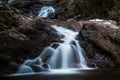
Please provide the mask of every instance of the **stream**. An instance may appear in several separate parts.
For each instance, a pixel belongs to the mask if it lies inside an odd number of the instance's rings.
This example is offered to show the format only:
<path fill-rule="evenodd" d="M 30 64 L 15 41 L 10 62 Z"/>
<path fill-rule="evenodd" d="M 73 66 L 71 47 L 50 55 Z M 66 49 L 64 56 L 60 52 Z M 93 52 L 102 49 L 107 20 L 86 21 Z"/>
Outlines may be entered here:
<path fill-rule="evenodd" d="M 17 73 L 9 75 L 8 78 L 12 79 L 13 80 L 119 80 L 119 78 L 120 74 L 119 69 L 113 69 L 107 70 L 109 69 L 104 69 L 90 68 L 87 63 L 87 57 L 84 50 L 81 48 L 80 43 L 77 39 L 78 32 L 73 31 L 69 29 L 65 28 L 61 26 L 56 25 L 52 25 L 51 28 L 53 28 L 57 33 L 57 34 L 62 42 L 54 42 L 43 50 L 41 54 L 40 52 L 40 55 L 34 59 L 31 59 L 27 60 L 22 64 L 17 72 Z M 50 16 L 50 15 L 55 13 L 55 9 L 51 6 L 43 6 L 40 10 L 38 16 L 43 17 L 41 18 L 46 18 Z M 52 47 L 55 45 L 57 45 L 57 47 Z"/>

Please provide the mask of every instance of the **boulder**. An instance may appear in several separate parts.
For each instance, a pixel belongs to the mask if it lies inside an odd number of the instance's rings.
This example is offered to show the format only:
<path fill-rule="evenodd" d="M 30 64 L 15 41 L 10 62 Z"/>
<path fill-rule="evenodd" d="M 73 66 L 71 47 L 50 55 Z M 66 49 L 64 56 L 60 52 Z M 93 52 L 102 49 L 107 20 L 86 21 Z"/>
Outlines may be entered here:
<path fill-rule="evenodd" d="M 49 69 L 47 70 L 49 70 L 50 68 L 49 64 L 45 63 L 41 64 L 41 67 L 45 70 Z"/>
<path fill-rule="evenodd" d="M 29 73 L 33 72 L 32 68 L 28 66 L 23 65 L 21 66 L 20 67 L 18 71 L 18 73 Z"/>
<path fill-rule="evenodd" d="M 32 65 L 31 67 L 35 73 L 36 72 L 47 71 L 51 68 L 50 67 L 47 63 L 43 63 L 39 65 Z"/>
<path fill-rule="evenodd" d="M 39 65 L 32 65 L 31 68 L 32 68 L 34 72 L 41 72 L 43 70 L 41 66 Z"/>
<path fill-rule="evenodd" d="M 82 44 L 82 46 L 85 50 L 87 55 L 88 55 L 89 59 L 93 60 L 93 62 L 94 62 L 100 67 L 108 67 L 108 65 L 112 67 L 114 67 L 113 63 L 115 64 L 120 62 L 120 51 L 119 49 L 120 45 L 119 36 L 118 36 L 119 34 L 120 26 L 116 25 L 117 24 L 113 21 L 101 20 L 89 20 L 91 21 L 87 21 L 83 22 L 85 21 L 81 22 L 83 23 L 82 29 L 79 34 L 80 40 L 85 42 L 85 44 Z"/>
<path fill-rule="evenodd" d="M 15 73 L 16 71 L 13 69 L 8 68 L 11 61 L 15 61 L 18 65 L 22 64 L 26 59 L 31 59 L 37 57 L 41 53 L 44 48 L 48 46 L 57 39 L 56 34 L 52 34 L 49 26 L 46 22 L 46 25 L 44 21 L 43 23 L 39 17 L 35 18 L 31 17 L 29 17 L 21 15 L 18 16 L 20 16 L 19 19 L 20 23 L 17 27 L 13 27 L 8 29 L 3 29 L 5 30 L 0 31 L 0 52 L 1 50 L 0 59 L 0 65 L 3 65 L 0 68 L 0 73 L 1 71 L 0 75 L 7 74 Z M 8 26 L 7 23 L 6 25 Z M 5 16 L 7 16 L 6 14 Z M 9 22 L 8 23 L 9 25 Z"/>

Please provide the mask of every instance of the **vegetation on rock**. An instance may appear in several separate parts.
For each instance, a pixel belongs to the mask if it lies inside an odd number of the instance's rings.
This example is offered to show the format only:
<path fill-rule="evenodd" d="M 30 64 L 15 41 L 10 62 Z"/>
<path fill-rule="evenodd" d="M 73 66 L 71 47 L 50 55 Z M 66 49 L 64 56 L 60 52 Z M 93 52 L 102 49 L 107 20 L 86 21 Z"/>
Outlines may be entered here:
<path fill-rule="evenodd" d="M 62 16 L 63 16 L 63 14 L 67 16 L 68 17 L 76 16 L 77 15 L 81 15 L 80 19 L 85 19 L 98 18 L 107 19 L 111 19 L 119 21 L 120 19 L 120 14 L 119 16 L 120 12 L 119 14 L 120 6 L 120 1 L 118 0 L 73 0 L 69 1 L 67 0 L 63 0 L 65 1 L 61 1 L 58 5 L 60 5 L 61 9 L 60 11 Z M 61 6 L 62 5 L 64 6 Z M 64 12 L 61 12 L 62 11 Z"/>

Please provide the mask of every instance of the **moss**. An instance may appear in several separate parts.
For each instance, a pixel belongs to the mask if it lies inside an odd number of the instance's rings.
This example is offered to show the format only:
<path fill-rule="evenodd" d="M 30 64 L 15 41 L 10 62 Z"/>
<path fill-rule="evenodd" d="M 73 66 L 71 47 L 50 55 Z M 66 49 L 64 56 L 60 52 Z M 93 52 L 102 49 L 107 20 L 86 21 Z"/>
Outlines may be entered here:
<path fill-rule="evenodd" d="M 120 1 L 116 1 L 114 6 L 109 13 L 109 18 L 114 20 L 119 21 L 120 19 Z"/>
<path fill-rule="evenodd" d="M 78 14 L 82 14 L 80 15 L 84 18 L 88 17 L 93 18 L 104 18 L 107 19 L 112 17 L 110 16 L 113 16 L 118 17 L 119 15 L 120 5 L 119 7 L 120 3 L 119 5 L 120 1 L 118 0 L 78 0 L 80 1 L 76 0 L 74 3 L 75 7 L 75 13 Z"/>
<path fill-rule="evenodd" d="M 112 11 L 109 13 L 110 17 L 119 16 L 120 14 L 120 10 L 116 11 Z"/>
<path fill-rule="evenodd" d="M 75 12 L 76 12 L 76 14 L 81 14 L 83 17 L 90 17 L 90 16 L 95 16 L 97 12 L 96 11 L 97 8 L 99 8 L 99 6 L 95 6 L 93 5 L 94 3 L 89 2 L 89 0 L 85 0 L 85 1 L 79 1 L 79 2 L 76 2 L 74 3 L 75 4 Z M 99 12 L 101 11 L 99 9 L 97 10 Z M 98 10 L 99 10 L 99 11 Z"/>
<path fill-rule="evenodd" d="M 10 10 L 4 9 L 0 10 L 2 11 L 0 14 L 0 32 L 2 30 L 11 29 L 13 27 L 18 27 L 19 25 L 19 19 L 15 17 L 14 18 L 14 14 L 12 15 L 11 16 Z M 12 13 L 14 13 L 13 11 Z"/>

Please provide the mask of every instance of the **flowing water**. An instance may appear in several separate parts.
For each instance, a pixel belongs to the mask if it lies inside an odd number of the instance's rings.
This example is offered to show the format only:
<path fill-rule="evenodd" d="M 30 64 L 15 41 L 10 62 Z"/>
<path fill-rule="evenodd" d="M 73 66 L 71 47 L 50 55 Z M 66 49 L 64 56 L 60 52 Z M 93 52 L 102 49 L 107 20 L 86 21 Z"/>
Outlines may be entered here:
<path fill-rule="evenodd" d="M 83 49 L 81 48 L 79 40 L 77 40 L 77 38 L 78 32 L 73 31 L 63 27 L 55 25 L 54 25 L 50 27 L 53 28 L 56 32 L 60 39 L 60 41 L 51 43 L 51 44 L 42 51 L 39 56 L 34 59 L 30 59 L 25 61 L 20 67 L 17 73 L 9 75 L 4 77 L 0 77 L 0 80 L 120 80 L 120 71 L 119 67 L 118 69 L 111 68 L 113 69 L 103 69 L 89 68 L 87 64 L 86 55 Z M 47 20 L 48 17 L 53 17 L 50 15 L 53 15 L 54 17 L 55 9 L 51 6 L 43 6 L 39 12 L 38 16 Z M 90 21 L 97 22 L 102 22 L 102 20 L 98 19 L 90 20 Z M 119 29 L 113 25 L 110 28 Z M 110 25 L 111 25 L 110 23 L 106 22 L 103 24 Z M 14 0 L 8 0 L 8 3 L 10 3 Z"/>
<path fill-rule="evenodd" d="M 60 45 L 55 49 L 54 49 L 51 47 L 51 49 L 49 48 L 51 51 L 49 52 L 52 52 L 52 57 L 51 55 L 50 59 L 46 62 L 50 65 L 51 69 L 61 69 L 76 68 L 87 68 L 87 66 L 86 61 L 82 52 L 83 51 L 81 47 L 79 45 L 79 41 L 75 39 L 78 34 L 78 32 L 75 32 L 62 27 L 59 27 L 54 25 L 54 26 L 51 27 L 54 28 L 57 32 L 60 38 L 63 42 L 63 43 L 56 42 L 51 45 L 52 47 L 52 45 L 56 44 Z M 47 49 L 45 49 L 45 50 L 40 56 L 42 59 L 42 56 L 46 54 Z"/>
<path fill-rule="evenodd" d="M 83 69 L 84 68 L 88 68 L 86 61 L 84 52 L 80 45 L 79 46 L 79 42 L 76 38 L 78 34 L 79 33 L 62 27 L 60 26 L 53 25 L 52 27 L 51 25 L 52 28 L 56 30 L 57 34 L 62 42 L 63 43 L 59 42 L 54 42 L 49 46 L 45 48 L 42 52 L 41 54 L 40 52 L 40 56 L 39 56 L 33 60 L 26 60 L 19 69 L 18 72 L 19 73 L 26 73 L 37 72 L 49 70 L 55 70 L 59 69 L 64 70 L 70 69 L 69 70 L 74 68 L 75 69 L 79 68 Z M 54 13 L 55 11 L 55 9 L 51 6 L 43 6 L 40 11 L 39 14 L 39 16 L 44 17 L 48 17 L 50 13 Z M 55 48 L 52 46 L 57 45 L 57 47 Z"/>
<path fill-rule="evenodd" d="M 45 18 L 54 13 L 55 13 L 55 9 L 51 6 L 43 6 L 39 12 L 39 15 L 37 15 L 43 18 Z"/>
<path fill-rule="evenodd" d="M 63 42 L 64 43 L 57 42 L 53 42 L 50 46 L 46 47 L 40 55 L 41 56 L 39 56 L 33 60 L 26 60 L 22 66 L 20 68 L 18 72 L 20 73 L 31 72 L 38 72 L 42 70 L 46 70 L 50 69 L 51 70 L 62 69 L 66 70 L 64 69 L 82 68 L 88 68 L 85 57 L 85 54 L 82 53 L 84 53 L 82 48 L 80 47 L 79 42 L 76 38 L 78 34 L 78 32 L 75 32 L 71 30 L 64 28 L 60 26 L 53 25 L 52 27 L 51 25 L 52 28 L 56 30 L 59 37 Z M 53 45 L 58 45 L 58 47 L 54 48 Z M 39 71 L 36 71 L 37 70 Z"/>
<path fill-rule="evenodd" d="M 0 79 L 1 80 L 99 80 L 120 80 L 120 70 L 118 69 L 92 69 L 88 67 L 85 53 L 84 51 L 79 44 L 81 43 L 76 39 L 78 34 L 78 32 L 73 31 L 60 26 L 53 25 L 52 28 L 56 30 L 57 34 L 59 37 L 61 41 L 59 42 L 53 42 L 50 46 L 46 47 L 38 57 L 32 60 L 26 60 L 20 67 L 18 71 L 18 74 L 14 74 L 7 77 L 5 78 L 7 79 Z M 50 14 L 55 12 L 55 10 L 53 7 L 49 6 L 43 6 L 40 11 L 38 15 L 44 18 L 49 17 Z M 40 72 L 35 74 L 34 72 Z M 101 21 L 97 19 L 96 21 Z M 90 20 L 93 21 L 95 20 Z M 26 74 L 23 74 L 24 73 Z"/>

